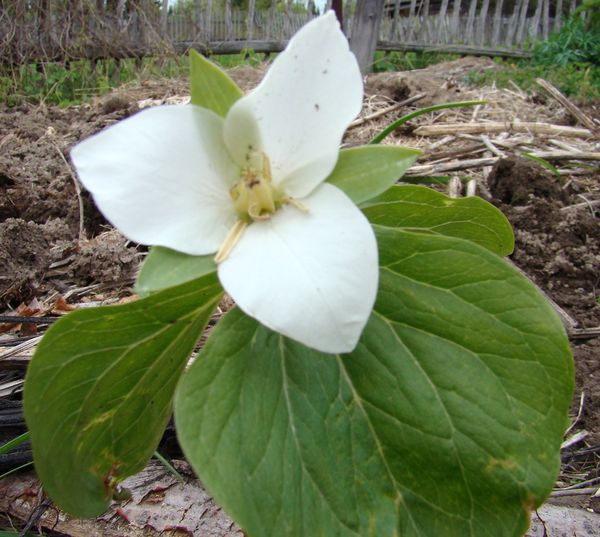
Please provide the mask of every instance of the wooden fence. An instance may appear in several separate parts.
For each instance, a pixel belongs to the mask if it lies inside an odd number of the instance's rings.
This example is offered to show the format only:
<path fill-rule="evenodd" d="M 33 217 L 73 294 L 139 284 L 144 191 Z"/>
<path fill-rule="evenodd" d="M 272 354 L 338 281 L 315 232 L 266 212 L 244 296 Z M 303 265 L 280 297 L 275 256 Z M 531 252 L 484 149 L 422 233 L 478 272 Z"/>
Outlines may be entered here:
<path fill-rule="evenodd" d="M 33 8 L 21 12 L 19 16 L 0 10 L 0 62 L 16 64 L 33 59 L 45 59 L 126 57 L 165 53 L 174 49 L 180 52 L 191 47 L 210 53 L 231 53 L 251 49 L 261 52 L 274 52 L 280 50 L 294 33 L 314 16 L 308 13 L 282 13 L 275 9 L 248 13 L 231 9 L 231 1 L 227 0 L 227 10 L 186 15 L 170 14 L 166 17 L 155 6 L 154 11 L 126 13 L 118 17 L 102 12 L 81 12 L 76 17 L 68 10 L 55 10 L 42 16 Z M 558 30 L 580 0 L 387 0 L 381 24 L 378 48 L 384 50 L 432 50 L 511 56 L 527 55 L 537 40 L 547 38 L 552 31 Z M 352 17 L 347 17 L 344 22 L 346 32 L 351 39 Z"/>

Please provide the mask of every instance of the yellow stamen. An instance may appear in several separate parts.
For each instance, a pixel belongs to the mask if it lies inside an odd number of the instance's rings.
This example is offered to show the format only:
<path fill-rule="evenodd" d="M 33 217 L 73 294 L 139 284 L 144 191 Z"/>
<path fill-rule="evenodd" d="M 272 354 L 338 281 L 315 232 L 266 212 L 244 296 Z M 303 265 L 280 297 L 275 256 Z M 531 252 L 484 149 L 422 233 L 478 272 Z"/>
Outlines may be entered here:
<path fill-rule="evenodd" d="M 226 259 L 239 241 L 248 224 L 241 220 L 237 220 L 236 222 L 230 230 L 216 255 L 214 261 L 218 264 Z"/>
<path fill-rule="evenodd" d="M 309 209 L 303 204 L 294 198 L 287 196 L 285 196 L 281 198 L 281 203 L 284 204 L 290 205 L 303 212 L 308 213 Z"/>

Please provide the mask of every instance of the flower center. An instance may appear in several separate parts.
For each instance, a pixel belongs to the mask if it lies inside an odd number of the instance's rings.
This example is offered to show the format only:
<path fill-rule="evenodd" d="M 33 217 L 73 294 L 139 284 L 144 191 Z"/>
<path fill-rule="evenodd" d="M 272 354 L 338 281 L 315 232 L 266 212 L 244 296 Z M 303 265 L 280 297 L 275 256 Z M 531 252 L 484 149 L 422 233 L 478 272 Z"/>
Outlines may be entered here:
<path fill-rule="evenodd" d="M 296 200 L 277 191 L 272 184 L 270 164 L 266 155 L 261 152 L 254 151 L 247 154 L 247 165 L 241 170 L 240 179 L 230 188 L 230 195 L 234 203 L 238 219 L 228 234 L 216 255 L 214 260 L 217 264 L 225 260 L 242 236 L 247 226 L 253 222 L 267 220 L 284 204 L 291 205 L 302 211 L 307 212 L 306 207 Z"/>
<path fill-rule="evenodd" d="M 248 163 L 242 170 L 240 180 L 235 183 L 230 190 L 230 194 L 234 202 L 236 210 L 241 221 L 247 223 L 254 221 L 267 220 L 282 204 L 283 196 L 278 195 L 272 184 L 269 160 L 263 152 L 250 152 L 247 159 Z"/>

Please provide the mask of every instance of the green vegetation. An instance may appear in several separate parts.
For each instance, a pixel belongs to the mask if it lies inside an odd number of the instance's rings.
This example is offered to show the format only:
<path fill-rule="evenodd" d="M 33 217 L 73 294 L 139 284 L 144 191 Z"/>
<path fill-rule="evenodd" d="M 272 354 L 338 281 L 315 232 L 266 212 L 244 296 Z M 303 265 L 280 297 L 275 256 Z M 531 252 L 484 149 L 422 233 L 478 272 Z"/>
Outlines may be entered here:
<path fill-rule="evenodd" d="M 485 85 L 495 82 L 498 87 L 508 87 L 511 81 L 526 91 L 535 88 L 535 79 L 541 77 L 552 83 L 567 95 L 584 100 L 600 99 L 600 20 L 592 14 L 586 22 L 576 15 L 567 21 L 558 32 L 552 33 L 548 40 L 540 42 L 534 47 L 532 60 L 516 61 L 496 60 L 501 68 L 480 73 L 471 73 L 468 78 L 468 82 L 481 85 Z"/>
<path fill-rule="evenodd" d="M 435 52 L 386 52 L 376 51 L 373 66 L 373 72 L 400 71 L 425 68 L 430 65 L 458 59 L 462 56 L 455 54 L 447 54 Z"/>
<path fill-rule="evenodd" d="M 114 87 L 136 80 L 141 81 L 158 77 L 178 77 L 186 75 L 188 71 L 187 58 L 169 57 L 171 58 L 146 58 L 136 63 L 135 59 L 118 60 L 100 60 L 95 63 L 85 60 L 60 63 L 31 63 L 9 70 L 0 71 L 0 102 L 13 106 L 23 102 L 45 103 L 66 106 L 79 103 L 99 94 L 105 93 Z"/>
<path fill-rule="evenodd" d="M 515 62 L 503 60 L 495 60 L 500 65 L 499 69 L 489 70 L 482 72 L 471 72 L 467 78 L 467 82 L 482 86 L 494 83 L 499 87 L 511 87 L 511 82 L 526 91 L 536 90 L 537 86 L 535 82 L 536 78 L 543 78 L 557 87 L 566 95 L 583 100 L 591 100 L 600 98 L 600 68 L 591 66 L 587 64 L 570 64 L 564 67 L 553 67 L 537 64 L 532 61 L 523 61 Z"/>
<path fill-rule="evenodd" d="M 549 66 L 557 64 L 564 67 L 570 64 L 588 64 L 592 66 L 600 67 L 600 21 L 596 24 L 588 24 L 578 16 L 574 16 L 566 22 L 559 32 L 553 33 L 548 40 L 537 45 L 534 50 L 534 60 L 537 64 Z"/>
<path fill-rule="evenodd" d="M 31 63 L 9 70 L 0 70 L 0 102 L 13 106 L 26 102 L 52 104 L 63 106 L 78 104 L 126 83 L 142 82 L 150 79 L 165 78 L 186 78 L 189 74 L 189 61 L 187 56 L 172 56 L 170 57 L 148 57 L 140 61 L 135 59 L 115 60 L 100 60 L 95 63 L 87 60 L 81 60 L 62 63 Z M 225 69 L 242 65 L 256 66 L 266 60 L 266 55 L 249 50 L 240 54 L 215 56 L 210 59 Z"/>

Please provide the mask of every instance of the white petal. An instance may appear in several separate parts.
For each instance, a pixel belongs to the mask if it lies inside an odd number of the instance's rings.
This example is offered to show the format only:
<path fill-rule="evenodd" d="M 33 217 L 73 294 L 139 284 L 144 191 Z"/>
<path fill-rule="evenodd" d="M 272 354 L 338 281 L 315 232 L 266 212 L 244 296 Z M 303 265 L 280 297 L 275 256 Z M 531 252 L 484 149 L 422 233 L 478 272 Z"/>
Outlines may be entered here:
<path fill-rule="evenodd" d="M 189 105 L 185 106 L 163 106 L 147 109 L 91 137 L 74 147 L 71 156 L 82 184 L 92 193 L 97 205 L 106 218 L 129 238 L 139 243 L 165 246 L 192 255 L 208 254 L 216 251 L 236 219 L 233 204 L 227 190 L 239 174 L 222 142 L 223 120 L 211 111 Z"/>
<path fill-rule="evenodd" d="M 235 103 L 225 120 L 225 141 L 234 159 L 242 166 L 249 149 L 262 150 L 270 160 L 274 183 L 292 197 L 304 197 L 326 178 L 335 166 L 343 133 L 361 109 L 363 92 L 361 74 L 354 55 L 350 52 L 347 40 L 341 31 L 334 13 L 331 11 L 304 26 L 290 41 L 287 48 L 277 57 L 260 85 L 252 92 Z"/>
<path fill-rule="evenodd" d="M 285 206 L 268 221 L 251 223 L 228 258 L 219 265 L 218 272 L 221 283 L 243 311 L 268 327 L 308 346 L 324 352 L 335 353 L 349 352 L 354 349 L 373 307 L 378 285 L 378 257 L 376 241 L 370 224 L 354 204 L 338 188 L 324 183 L 302 202 L 309 208 L 307 214 L 292 206 Z"/>

